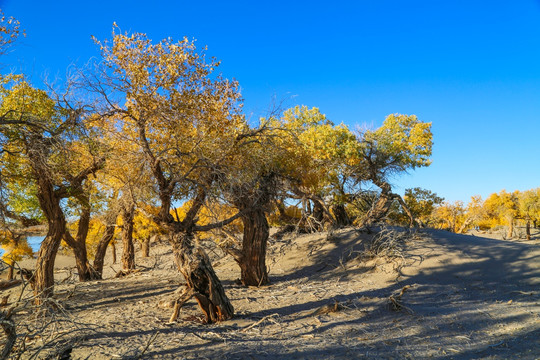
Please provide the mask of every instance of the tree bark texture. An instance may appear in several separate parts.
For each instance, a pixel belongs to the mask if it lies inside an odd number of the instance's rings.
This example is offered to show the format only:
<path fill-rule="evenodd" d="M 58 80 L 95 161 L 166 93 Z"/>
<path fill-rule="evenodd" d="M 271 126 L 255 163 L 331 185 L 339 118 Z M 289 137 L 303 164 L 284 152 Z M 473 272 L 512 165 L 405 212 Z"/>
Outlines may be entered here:
<path fill-rule="evenodd" d="M 313 201 L 313 212 L 312 216 L 316 223 L 315 224 L 315 230 L 318 231 L 324 230 L 323 229 L 324 213 L 324 209 L 321 203 L 317 201 Z"/>
<path fill-rule="evenodd" d="M 150 243 L 151 237 L 146 237 L 142 240 L 141 245 L 141 254 L 143 258 L 145 258 L 149 257 Z"/>
<path fill-rule="evenodd" d="M 35 283 L 34 290 L 35 301 L 36 305 L 41 305 L 48 297 L 52 296 L 54 289 L 54 264 L 58 249 L 62 239 L 66 231 L 66 223 L 64 215 L 60 205 L 60 199 L 55 194 L 52 184 L 45 178 L 41 178 L 38 182 L 38 198 L 40 206 L 48 221 L 48 231 L 46 237 L 41 243 L 37 258 L 35 271 L 33 279 Z"/>
<path fill-rule="evenodd" d="M 368 226 L 381 220 L 385 217 L 389 210 L 392 204 L 393 198 L 386 193 L 382 192 L 372 207 L 367 214 L 365 218 L 362 222 L 362 226 Z"/>
<path fill-rule="evenodd" d="M 244 286 L 259 286 L 269 284 L 268 274 L 266 266 L 266 257 L 267 243 L 269 235 L 269 227 L 265 213 L 262 209 L 255 209 L 252 211 L 248 212 L 241 218 L 243 222 L 243 235 L 241 257 L 238 263 L 241 269 L 241 281 Z"/>
<path fill-rule="evenodd" d="M 235 198 L 234 202 L 241 214 L 241 219 L 243 223 L 243 230 L 242 249 L 234 256 L 241 269 L 241 282 L 246 286 L 259 286 L 269 284 L 268 274 L 266 266 L 266 258 L 267 244 L 269 236 L 269 225 L 267 220 L 266 213 L 270 207 L 272 196 L 275 192 L 275 178 L 273 173 L 265 175 L 261 175 L 255 183 L 248 184 L 236 190 Z M 283 214 L 285 214 L 284 204 L 278 202 L 278 207 L 281 207 Z"/>
<path fill-rule="evenodd" d="M 36 269 L 34 275 L 35 286 L 34 289 L 35 301 L 37 305 L 41 305 L 48 297 L 52 296 L 54 289 L 54 264 L 57 252 L 60 244 L 65 232 L 65 220 L 62 213 L 57 215 L 60 216 L 53 221 L 49 221 L 49 229 L 45 238 L 41 244 L 36 263 Z"/>
<path fill-rule="evenodd" d="M 348 215 L 344 204 L 333 205 L 332 210 L 336 223 L 337 226 L 340 227 L 348 226 L 352 224 L 352 222 L 349 216 Z"/>
<path fill-rule="evenodd" d="M 73 250 L 76 262 L 77 272 L 78 270 L 79 281 L 83 282 L 86 281 L 94 280 L 99 278 L 92 267 L 88 262 L 87 251 L 85 242 L 80 242 L 76 239 L 72 237 L 67 229 L 65 234 L 64 239 L 69 246 Z"/>
<path fill-rule="evenodd" d="M 127 271 L 135 269 L 135 253 L 133 241 L 134 218 L 135 212 L 135 207 L 133 204 L 122 210 L 123 227 L 122 232 L 123 253 L 122 256 L 122 266 L 123 270 Z"/>
<path fill-rule="evenodd" d="M 95 255 L 93 264 L 95 272 L 102 278 L 104 262 L 105 257 L 107 248 L 111 241 L 114 237 L 115 230 L 115 226 L 116 226 L 114 222 L 107 222 L 104 234 L 102 236 L 98 244 Z"/>
<path fill-rule="evenodd" d="M 227 320 L 233 317 L 234 313 L 234 308 L 227 297 L 220 281 L 214 271 L 209 258 L 203 249 L 194 243 L 194 237 L 192 233 L 186 232 L 176 232 L 170 235 L 170 240 L 173 250 L 176 265 L 186 280 L 188 289 L 193 289 L 195 293 L 195 297 L 206 318 L 206 323 L 212 323 Z"/>
<path fill-rule="evenodd" d="M 529 242 L 531 239 L 530 222 L 530 221 L 531 220 L 527 220 L 526 225 L 526 238 Z"/>
<path fill-rule="evenodd" d="M 112 256 L 112 260 L 113 264 L 116 264 L 117 260 L 117 257 L 116 244 L 114 240 L 109 244 L 111 244 Z"/>
<path fill-rule="evenodd" d="M 87 235 L 88 235 L 91 211 L 86 199 L 85 203 L 82 207 L 82 212 L 79 219 L 77 235 L 74 239 L 67 228 L 64 238 L 66 242 L 72 249 L 74 253 L 80 282 L 81 281 L 88 281 L 102 278 L 92 267 L 88 261 L 86 243 Z"/>
<path fill-rule="evenodd" d="M 508 219 L 508 227 L 507 238 L 510 239 L 513 237 L 514 227 L 514 219 Z"/>

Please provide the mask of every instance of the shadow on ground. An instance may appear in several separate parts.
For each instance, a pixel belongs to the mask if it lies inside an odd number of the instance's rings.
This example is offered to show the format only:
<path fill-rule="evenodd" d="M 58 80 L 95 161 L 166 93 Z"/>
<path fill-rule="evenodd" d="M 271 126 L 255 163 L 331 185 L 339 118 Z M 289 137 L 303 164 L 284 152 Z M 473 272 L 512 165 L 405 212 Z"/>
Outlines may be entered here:
<path fill-rule="evenodd" d="M 150 338 L 156 334 L 156 346 L 148 346 L 143 358 L 236 359 L 340 359 L 371 358 L 376 359 L 397 358 L 476 359 L 480 358 L 503 359 L 515 358 L 526 359 L 540 359 L 540 291 L 540 253 L 538 246 L 430 230 L 423 233 L 432 240 L 408 244 L 406 250 L 414 261 L 413 266 L 418 270 L 412 275 L 403 272 L 396 282 L 383 287 L 370 290 L 357 289 L 348 294 L 334 294 L 312 301 L 306 301 L 245 313 L 226 323 L 204 326 L 187 323 L 163 324 L 152 330 L 114 331 L 104 330 L 89 337 L 87 346 L 109 340 L 128 341 L 134 337 Z M 335 241 L 340 245 L 327 252 L 316 254 L 315 264 L 297 268 L 294 272 L 271 277 L 275 286 L 284 283 L 289 285 L 306 278 L 321 283 L 347 280 L 339 266 L 344 254 L 364 246 L 355 232 L 340 235 Z M 150 299 L 174 290 L 172 286 L 164 289 L 164 284 L 132 286 L 128 291 L 116 289 L 112 283 L 104 285 L 93 294 L 90 288 L 87 294 L 91 307 L 113 306 L 112 301 L 124 302 Z M 440 255 L 446 251 L 458 257 L 459 263 L 446 260 L 426 267 L 424 263 L 430 256 Z M 340 310 L 334 313 L 313 315 L 321 307 L 334 302 L 340 303 Z M 389 299 L 407 286 L 409 286 L 399 299 L 399 311 L 392 311 Z M 257 301 L 265 302 L 262 292 L 253 289 L 252 297 Z M 135 358 L 141 355 L 141 349 L 135 349 L 123 358 Z M 367 270 L 352 269 L 349 277 L 360 275 Z M 253 325 L 260 320 L 260 325 L 251 327 L 239 324 L 240 319 Z"/>

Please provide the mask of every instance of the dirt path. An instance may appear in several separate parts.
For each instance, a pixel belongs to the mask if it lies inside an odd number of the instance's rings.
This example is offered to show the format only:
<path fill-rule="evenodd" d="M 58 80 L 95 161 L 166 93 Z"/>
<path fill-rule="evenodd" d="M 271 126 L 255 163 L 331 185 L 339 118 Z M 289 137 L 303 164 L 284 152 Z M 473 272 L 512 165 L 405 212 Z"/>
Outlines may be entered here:
<path fill-rule="evenodd" d="M 224 257 L 218 250 L 212 251 L 216 269 L 235 308 L 237 316 L 232 320 L 216 325 L 201 325 L 199 309 L 192 300 L 182 310 L 179 321 L 173 324 L 167 323 L 171 310 L 168 306 L 182 280 L 174 268 L 170 251 L 167 245 L 153 247 L 151 259 L 138 259 L 142 272 L 121 278 L 81 284 L 69 280 L 57 287 L 57 299 L 66 309 L 65 317 L 79 322 L 77 330 L 68 321 L 64 329 L 72 329 L 57 341 L 56 348 L 71 349 L 72 358 L 109 359 L 147 358 L 164 359 L 352 359 L 360 358 L 389 359 L 447 358 L 452 359 L 540 359 L 540 249 L 538 245 L 509 242 L 435 231 L 424 232 L 407 243 L 402 257 L 394 262 L 366 260 L 359 257 L 370 235 L 344 229 L 329 238 L 325 235 L 306 235 L 272 244 L 269 257 L 272 285 L 260 288 L 243 288 L 234 283 L 240 272 L 230 257 Z M 34 339 L 28 345 L 37 348 L 45 339 Z M 108 268 L 110 278 L 118 269 L 118 264 Z"/>

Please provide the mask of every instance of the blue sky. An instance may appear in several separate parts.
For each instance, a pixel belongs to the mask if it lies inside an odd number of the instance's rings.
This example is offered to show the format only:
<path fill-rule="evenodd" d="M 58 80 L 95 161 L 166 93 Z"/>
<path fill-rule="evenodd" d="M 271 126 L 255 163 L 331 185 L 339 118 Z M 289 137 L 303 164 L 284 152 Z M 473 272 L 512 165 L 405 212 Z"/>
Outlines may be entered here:
<path fill-rule="evenodd" d="M 19 18 L 27 34 L 2 61 L 5 70 L 25 71 L 36 85 L 45 76 L 63 78 L 70 64 L 82 65 L 98 52 L 90 37 L 109 39 L 113 21 L 124 31 L 143 32 L 156 41 L 169 36 L 175 39 L 195 38 L 199 46 L 208 46 L 208 54 L 222 60 L 221 70 L 225 76 L 239 80 L 245 100 L 245 113 L 255 119 L 266 112 L 274 100 L 283 101 L 287 107 L 299 104 L 319 107 L 334 123 L 344 122 L 352 128 L 365 125 L 377 127 L 389 113 L 416 114 L 420 120 L 433 123 L 434 145 L 432 166 L 392 180 L 397 192 L 403 193 L 405 188 L 419 186 L 436 192 L 447 199 L 468 201 L 475 194 L 485 196 L 501 190 L 524 190 L 540 186 L 539 146 L 540 118 L 540 1 L 388 1 L 239 1 L 97 1 L 89 2 L 0 0 L 0 6 L 5 14 Z"/>

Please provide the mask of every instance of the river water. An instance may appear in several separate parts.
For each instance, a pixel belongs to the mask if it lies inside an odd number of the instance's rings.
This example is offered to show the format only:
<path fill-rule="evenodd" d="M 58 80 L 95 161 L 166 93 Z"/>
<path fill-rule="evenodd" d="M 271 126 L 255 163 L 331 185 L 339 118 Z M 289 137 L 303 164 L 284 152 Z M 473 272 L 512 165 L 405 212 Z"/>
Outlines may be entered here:
<path fill-rule="evenodd" d="M 45 236 L 28 236 L 27 239 L 29 245 L 32 249 L 34 253 L 38 252 L 42 241 L 44 240 Z M 0 257 L 2 257 L 5 253 L 4 249 L 0 247 Z"/>

